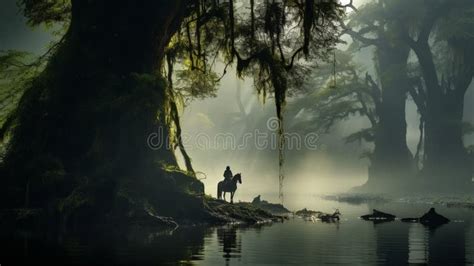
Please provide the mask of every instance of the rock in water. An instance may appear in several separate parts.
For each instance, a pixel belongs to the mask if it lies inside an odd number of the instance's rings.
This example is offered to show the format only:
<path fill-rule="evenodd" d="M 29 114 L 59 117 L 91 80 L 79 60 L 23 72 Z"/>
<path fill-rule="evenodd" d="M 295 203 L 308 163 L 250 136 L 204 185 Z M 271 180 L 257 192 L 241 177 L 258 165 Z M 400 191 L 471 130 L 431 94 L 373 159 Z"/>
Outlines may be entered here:
<path fill-rule="evenodd" d="M 374 213 L 361 216 L 362 219 L 367 220 L 381 220 L 390 221 L 395 219 L 397 217 L 394 215 L 390 214 L 379 211 L 375 209 L 373 209 L 373 212 Z"/>
<path fill-rule="evenodd" d="M 266 211 L 274 215 L 281 216 L 285 216 L 292 212 L 285 208 L 282 204 L 278 204 L 270 203 L 266 200 L 262 200 L 260 195 L 258 195 L 258 196 L 254 198 L 251 204 L 254 206 Z"/>
<path fill-rule="evenodd" d="M 436 214 L 435 208 L 432 208 L 419 219 L 420 223 L 424 224 L 425 225 L 441 225 L 447 223 L 451 222 L 450 221 L 449 219 L 437 213 Z"/>
<path fill-rule="evenodd" d="M 303 217 L 318 216 L 322 214 L 321 212 L 317 211 L 309 210 L 306 208 L 304 208 L 304 209 L 296 211 L 295 214 L 295 215 Z"/>
<path fill-rule="evenodd" d="M 253 199 L 252 204 L 260 204 L 261 202 L 261 195 L 259 195 Z"/>

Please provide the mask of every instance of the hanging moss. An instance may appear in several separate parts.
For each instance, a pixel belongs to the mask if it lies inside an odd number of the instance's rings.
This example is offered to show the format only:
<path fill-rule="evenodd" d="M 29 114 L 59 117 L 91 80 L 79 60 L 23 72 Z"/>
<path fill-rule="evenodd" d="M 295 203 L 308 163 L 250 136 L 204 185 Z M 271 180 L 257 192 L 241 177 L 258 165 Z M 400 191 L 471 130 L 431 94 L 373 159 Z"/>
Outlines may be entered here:
<path fill-rule="evenodd" d="M 60 21 L 70 26 L 42 74 L 25 91 L 8 125 L 11 137 L 0 173 L 7 180 L 2 196 L 10 207 L 22 206 L 27 202 L 37 202 L 42 208 L 58 210 L 69 223 L 109 219 L 117 221 L 124 217 L 130 220 L 162 214 L 185 219 L 191 217 L 220 217 L 199 195 L 203 190 L 202 183 L 195 179 L 190 159 L 183 147 L 179 117 L 180 98 L 172 82 L 172 64 L 182 62 L 186 73 L 194 76 L 191 97 L 213 93 L 208 87 L 216 86 L 219 79 L 209 74 L 217 58 L 221 58 L 227 66 L 237 61 L 238 74 L 254 77 L 256 89 L 265 97 L 271 94 L 275 96 L 277 115 L 280 121 L 280 169 L 283 165 L 283 109 L 292 69 L 299 66 L 303 49 L 306 58 L 319 56 L 329 42 L 333 44 L 336 26 L 330 22 L 338 17 L 338 10 L 323 9 L 317 2 L 308 7 L 290 1 L 285 3 L 267 2 L 254 5 L 250 21 L 234 7 L 234 2 L 192 2 L 149 1 L 143 6 L 126 5 L 124 1 L 107 1 L 99 5 L 89 1 L 75 1 L 61 6 L 62 1 L 22 1 L 22 7 L 31 24 L 37 25 Z M 147 136 L 159 128 L 163 129 L 162 135 L 171 145 L 155 150 L 146 146 Z M 300 21 L 306 9 L 319 15 L 305 18 L 305 26 L 298 24 L 300 32 L 286 35 L 285 30 L 288 25 Z M 162 166 L 177 166 L 175 149 L 180 150 L 185 159 L 186 171 L 170 171 Z M 165 52 L 169 52 L 168 85 L 160 75 Z M 48 186 L 59 185 L 59 190 L 46 193 L 28 171 L 40 178 Z M 44 156 L 51 159 L 46 165 L 33 163 Z M 137 19 L 134 23 L 121 19 L 130 15 Z M 201 79 L 200 73 L 213 79 Z M 284 176 L 280 171 L 280 184 Z"/>

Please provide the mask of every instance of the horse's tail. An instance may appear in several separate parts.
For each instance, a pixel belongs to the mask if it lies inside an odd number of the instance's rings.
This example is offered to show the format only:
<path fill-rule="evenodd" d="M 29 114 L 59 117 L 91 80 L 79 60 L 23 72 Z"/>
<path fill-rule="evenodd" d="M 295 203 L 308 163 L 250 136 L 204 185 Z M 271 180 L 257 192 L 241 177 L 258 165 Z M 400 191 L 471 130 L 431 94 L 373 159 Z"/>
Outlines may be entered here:
<path fill-rule="evenodd" d="M 221 199 L 222 193 L 221 182 L 219 182 L 217 186 L 217 195 L 218 199 Z"/>

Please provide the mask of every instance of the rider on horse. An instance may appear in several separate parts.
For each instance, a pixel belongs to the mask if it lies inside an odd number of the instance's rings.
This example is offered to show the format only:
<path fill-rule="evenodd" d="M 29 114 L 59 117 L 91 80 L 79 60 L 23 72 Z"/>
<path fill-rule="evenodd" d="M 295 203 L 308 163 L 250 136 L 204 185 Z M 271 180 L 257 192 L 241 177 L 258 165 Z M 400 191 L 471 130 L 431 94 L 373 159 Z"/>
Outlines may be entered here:
<path fill-rule="evenodd" d="M 237 183 L 242 184 L 242 180 L 240 172 L 234 176 L 231 171 L 229 166 L 227 166 L 225 171 L 223 175 L 224 176 L 224 180 L 219 182 L 217 187 L 217 191 L 218 199 L 222 199 L 222 193 L 225 201 L 225 196 L 226 192 L 228 192 L 232 195 L 230 201 L 232 204 L 234 195 L 237 189 Z"/>
<path fill-rule="evenodd" d="M 232 180 L 233 176 L 232 171 L 231 171 L 229 166 L 227 166 L 225 171 L 224 174 L 223 173 L 225 183 L 227 183 Z"/>

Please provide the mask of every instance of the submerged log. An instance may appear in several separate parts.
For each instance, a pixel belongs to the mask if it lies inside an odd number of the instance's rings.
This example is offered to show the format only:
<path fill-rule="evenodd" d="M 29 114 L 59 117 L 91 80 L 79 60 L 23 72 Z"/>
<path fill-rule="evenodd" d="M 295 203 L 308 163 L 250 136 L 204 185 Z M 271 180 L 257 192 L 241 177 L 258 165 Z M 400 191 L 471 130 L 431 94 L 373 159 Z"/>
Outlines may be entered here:
<path fill-rule="evenodd" d="M 333 214 L 321 214 L 319 217 L 320 220 L 324 222 L 336 222 L 340 220 L 340 216 L 341 214 L 337 208 Z"/>
<path fill-rule="evenodd" d="M 296 215 L 302 218 L 307 221 L 311 221 L 313 222 L 317 221 L 326 222 L 332 223 L 330 222 L 336 222 L 340 220 L 340 216 L 341 214 L 337 208 L 334 213 L 331 214 L 318 211 L 309 210 L 306 208 L 303 209 L 295 212 L 295 216 Z"/>
<path fill-rule="evenodd" d="M 318 211 L 309 210 L 306 208 L 304 208 L 304 209 L 296 211 L 295 214 L 295 215 L 303 217 L 316 216 L 320 216 L 322 213 Z"/>
<path fill-rule="evenodd" d="M 376 220 L 380 220 L 391 221 L 395 219 L 397 217 L 394 215 L 390 214 L 379 211 L 375 209 L 373 209 L 373 213 L 371 214 L 364 215 L 359 218 L 362 218 L 364 220 L 371 220 L 369 221 Z"/>

